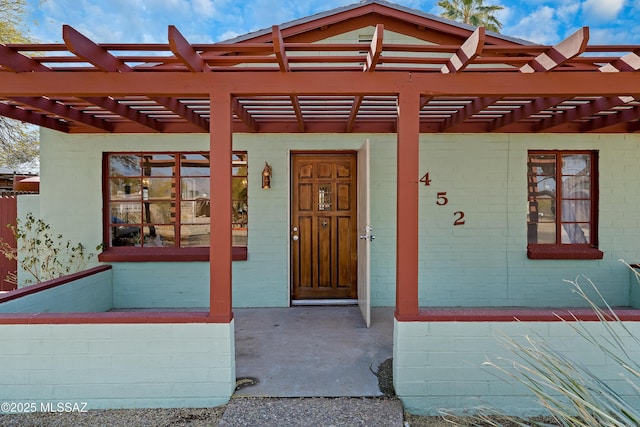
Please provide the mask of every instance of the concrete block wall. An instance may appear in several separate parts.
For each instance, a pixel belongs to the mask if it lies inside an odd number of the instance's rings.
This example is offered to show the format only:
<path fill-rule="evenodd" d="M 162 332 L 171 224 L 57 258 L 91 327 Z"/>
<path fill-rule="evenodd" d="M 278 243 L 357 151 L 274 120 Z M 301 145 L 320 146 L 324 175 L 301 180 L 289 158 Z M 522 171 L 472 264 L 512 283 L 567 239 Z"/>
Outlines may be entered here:
<path fill-rule="evenodd" d="M 86 402 L 86 409 L 123 408 L 209 407 L 225 404 L 233 393 L 235 386 L 235 355 L 233 333 L 234 324 L 229 324 L 104 324 L 0 325 L 0 340 L 3 349 L 0 353 L 0 376 L 2 383 L 0 390 L 0 402 L 36 402 L 39 408 L 40 402 Z"/>
<path fill-rule="evenodd" d="M 205 262 L 144 262 L 136 263 L 113 263 L 114 286 L 113 291 L 113 307 L 118 309 L 131 308 L 170 308 L 174 307 L 187 308 L 209 308 L 210 285 L 209 280 L 209 264 Z"/>
<path fill-rule="evenodd" d="M 633 405 L 640 405 L 640 398 L 628 384 L 623 371 L 616 363 L 577 334 L 568 323 L 557 322 L 394 322 L 394 384 L 396 392 L 409 412 L 414 414 L 437 415 L 446 410 L 459 414 L 474 412 L 480 407 L 490 407 L 511 415 L 532 416 L 546 413 L 527 389 L 512 380 L 504 381 L 505 377 L 495 368 L 482 366 L 485 361 L 490 360 L 504 367 L 509 367 L 510 361 L 519 359 L 500 342 L 501 337 L 506 336 L 524 344 L 524 335 L 538 336 L 571 359 L 582 364 L 624 397 Z M 617 333 L 626 339 L 631 360 L 640 360 L 640 345 L 625 332 L 616 327 Z M 597 336 L 608 336 L 599 322 L 584 322 L 590 332 Z M 640 322 L 626 322 L 625 325 L 634 336 L 640 336 Z"/>
<path fill-rule="evenodd" d="M 586 276 L 594 282 L 611 305 L 629 305 L 628 270 L 618 259 L 625 259 L 631 263 L 640 258 L 640 218 L 635 214 L 640 208 L 640 190 L 627 183 L 637 181 L 640 158 L 640 138 L 636 135 L 580 135 L 440 134 L 421 136 L 421 173 L 430 172 L 431 186 L 420 186 L 420 306 L 579 306 L 585 304 L 564 281 Z M 599 150 L 599 247 L 604 253 L 604 260 L 531 260 L 526 257 L 527 238 L 526 231 L 527 194 L 526 173 L 527 151 L 534 150 Z M 464 225 L 454 226 L 454 212 L 465 212 Z M 445 192 L 449 202 L 442 207 L 436 204 L 438 192 Z"/>
<path fill-rule="evenodd" d="M 630 305 L 631 293 L 628 270 L 618 259 L 640 262 L 640 216 L 640 187 L 628 184 L 637 181 L 640 156 L 640 135 L 581 135 L 423 134 L 421 138 L 420 173 L 430 172 L 431 186 L 419 186 L 420 207 L 420 273 L 419 294 L 421 306 L 568 306 L 584 304 L 564 281 L 584 275 L 594 281 L 611 305 Z M 248 260 L 233 262 L 233 303 L 235 307 L 289 306 L 289 160 L 291 150 L 358 150 L 367 138 L 371 140 L 371 225 L 377 238 L 371 247 L 371 296 L 374 307 L 395 305 L 396 185 L 396 134 L 326 134 L 236 134 L 234 138 L 234 149 L 247 151 L 249 162 Z M 600 173 L 599 238 L 605 259 L 583 261 L 561 260 L 529 260 L 526 256 L 526 157 L 529 149 L 599 149 Z M 209 137 L 204 135 L 65 135 L 50 131 L 42 131 L 42 181 L 40 201 L 41 215 L 67 238 L 93 246 L 102 239 L 101 161 L 103 152 L 142 150 L 160 151 L 183 150 L 209 150 Z M 208 298 L 208 268 L 206 263 L 125 263 L 114 266 L 114 303 L 123 307 L 201 306 L 200 301 Z M 273 168 L 272 189 L 261 189 L 261 172 L 266 160 Z M 445 192 L 449 202 L 443 206 L 436 205 L 438 192 Z M 455 212 L 464 212 L 464 225 L 454 226 Z M 79 170 L 67 171 L 59 165 L 79 165 Z M 60 187 L 74 190 L 61 192 Z"/>
<path fill-rule="evenodd" d="M 15 299 L 0 303 L 0 313 L 61 313 L 104 312 L 110 310 L 113 306 L 113 292 L 112 285 L 113 277 L 112 270 L 108 270 L 78 279 L 66 284 L 23 296 Z"/>

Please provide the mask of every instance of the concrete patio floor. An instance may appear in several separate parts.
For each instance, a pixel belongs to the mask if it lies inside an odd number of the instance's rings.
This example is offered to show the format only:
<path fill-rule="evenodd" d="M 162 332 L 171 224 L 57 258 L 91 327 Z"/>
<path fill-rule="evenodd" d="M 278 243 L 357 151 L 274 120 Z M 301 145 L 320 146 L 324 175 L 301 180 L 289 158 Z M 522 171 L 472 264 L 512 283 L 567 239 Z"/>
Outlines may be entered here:
<path fill-rule="evenodd" d="M 372 308 L 371 328 L 366 328 L 358 307 L 348 306 L 303 306 L 286 308 L 262 308 L 234 309 L 235 327 L 236 374 L 241 383 L 244 377 L 257 378 L 257 384 L 242 386 L 234 396 L 313 397 L 366 396 L 382 396 L 378 384 L 378 379 L 374 373 L 382 362 L 392 357 L 393 333 L 393 307 Z"/>

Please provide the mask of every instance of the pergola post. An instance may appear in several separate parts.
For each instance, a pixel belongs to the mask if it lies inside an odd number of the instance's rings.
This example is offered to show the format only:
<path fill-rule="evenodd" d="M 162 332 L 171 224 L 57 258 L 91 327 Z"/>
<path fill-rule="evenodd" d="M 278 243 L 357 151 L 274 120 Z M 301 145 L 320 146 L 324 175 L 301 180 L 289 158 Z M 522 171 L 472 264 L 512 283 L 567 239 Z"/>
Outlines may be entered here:
<path fill-rule="evenodd" d="M 419 176 L 420 94 L 414 91 L 407 90 L 398 94 L 397 163 L 397 213 L 396 274 L 396 318 L 400 319 L 405 317 L 418 315 L 418 236 L 419 216 L 418 211 L 419 203 L 418 182 Z"/>
<path fill-rule="evenodd" d="M 227 321 L 232 321 L 232 239 L 231 224 L 232 220 L 231 191 L 232 184 L 231 180 L 232 172 L 231 168 L 232 146 L 232 106 L 230 94 L 225 92 L 215 92 L 210 94 L 210 177 L 211 207 L 210 252 L 210 317 Z"/>

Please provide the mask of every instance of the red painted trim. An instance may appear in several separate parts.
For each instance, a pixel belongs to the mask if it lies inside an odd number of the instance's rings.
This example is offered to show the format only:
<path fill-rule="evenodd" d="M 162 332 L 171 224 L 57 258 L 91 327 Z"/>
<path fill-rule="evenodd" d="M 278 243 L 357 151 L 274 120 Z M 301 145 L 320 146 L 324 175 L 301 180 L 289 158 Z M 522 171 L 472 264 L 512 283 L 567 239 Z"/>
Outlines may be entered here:
<path fill-rule="evenodd" d="M 230 323 L 233 318 L 232 312 L 229 316 L 212 316 L 207 312 L 166 312 L 158 311 L 156 312 L 114 312 L 92 313 L 30 313 L 0 314 L 0 324 L 148 324 L 203 323 Z"/>
<path fill-rule="evenodd" d="M 542 245 L 530 244 L 527 248 L 527 257 L 530 259 L 539 259 L 558 260 L 562 259 L 585 260 L 590 260 L 603 259 L 604 253 L 597 248 L 588 246 L 572 245 Z"/>
<path fill-rule="evenodd" d="M 173 247 L 151 248 L 127 247 L 115 247 L 104 250 L 98 257 L 99 261 L 104 262 L 198 262 L 208 262 L 210 258 L 210 249 L 205 247 L 191 248 L 179 248 Z M 248 259 L 248 251 L 246 247 L 232 247 L 232 261 L 243 261 Z"/>
<path fill-rule="evenodd" d="M 101 265 L 81 272 L 75 273 L 51 280 L 17 289 L 4 294 L 0 294 L 0 303 L 9 301 L 59 286 L 109 270 L 113 267 L 109 265 Z"/>
<path fill-rule="evenodd" d="M 396 312 L 401 315 L 416 315 L 419 311 L 418 294 L 419 248 L 418 234 L 419 224 L 419 153 L 420 125 L 419 121 L 420 113 L 420 94 L 412 91 L 404 91 L 399 94 L 398 101 L 397 158 L 397 187 L 396 256 Z"/>
<path fill-rule="evenodd" d="M 228 317 L 232 315 L 232 231 L 230 225 L 232 221 L 232 165 L 230 161 L 233 152 L 232 109 L 232 103 L 230 94 L 223 90 L 210 93 L 210 152 L 211 172 L 210 199 L 217 202 L 211 204 L 210 216 L 216 220 L 211 222 L 210 237 L 210 316 Z"/>
<path fill-rule="evenodd" d="M 421 309 L 417 315 L 401 315 L 396 312 L 395 316 L 398 321 L 405 322 L 512 322 L 516 321 L 539 322 L 582 321 L 598 321 L 599 319 L 593 310 L 589 308 L 460 308 L 437 308 Z M 640 309 L 624 307 L 625 308 L 612 308 L 616 315 L 623 321 L 640 321 Z"/>

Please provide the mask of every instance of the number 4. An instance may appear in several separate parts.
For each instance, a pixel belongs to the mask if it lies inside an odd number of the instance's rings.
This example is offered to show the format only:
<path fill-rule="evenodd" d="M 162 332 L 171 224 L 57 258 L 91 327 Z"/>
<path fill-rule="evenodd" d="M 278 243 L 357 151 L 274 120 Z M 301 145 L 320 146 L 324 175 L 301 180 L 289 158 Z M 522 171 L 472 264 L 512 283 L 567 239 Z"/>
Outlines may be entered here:
<path fill-rule="evenodd" d="M 431 182 L 431 179 L 429 178 L 429 174 L 428 172 L 421 178 L 420 178 L 419 182 L 423 182 L 425 186 L 429 186 Z"/>

